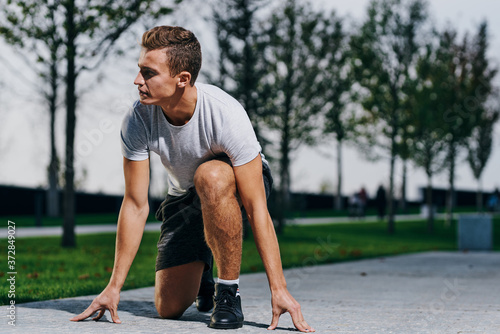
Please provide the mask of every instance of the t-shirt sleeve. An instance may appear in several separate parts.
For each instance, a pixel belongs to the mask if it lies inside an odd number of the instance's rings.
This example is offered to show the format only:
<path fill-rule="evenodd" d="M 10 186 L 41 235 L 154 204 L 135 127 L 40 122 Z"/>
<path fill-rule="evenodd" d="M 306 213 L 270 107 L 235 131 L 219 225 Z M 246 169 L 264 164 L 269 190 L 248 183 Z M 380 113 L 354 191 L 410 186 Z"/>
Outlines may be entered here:
<path fill-rule="evenodd" d="M 123 156 L 129 160 L 138 161 L 146 160 L 149 156 L 149 151 L 147 131 L 143 119 L 142 119 L 134 106 L 127 114 L 123 120 L 120 135 L 121 133 L 121 147 Z"/>
<path fill-rule="evenodd" d="M 229 110 L 224 122 L 220 144 L 223 150 L 229 157 L 233 166 L 241 166 L 253 160 L 260 153 L 261 149 L 260 145 L 256 137 L 254 129 L 246 112 L 240 104 L 230 111 Z"/>

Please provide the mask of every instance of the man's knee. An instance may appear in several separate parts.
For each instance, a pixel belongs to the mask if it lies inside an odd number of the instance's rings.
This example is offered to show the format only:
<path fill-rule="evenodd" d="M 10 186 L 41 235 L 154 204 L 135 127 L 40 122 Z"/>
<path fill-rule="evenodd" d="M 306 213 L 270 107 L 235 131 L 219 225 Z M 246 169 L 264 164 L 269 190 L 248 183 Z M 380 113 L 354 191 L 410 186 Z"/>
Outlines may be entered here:
<path fill-rule="evenodd" d="M 180 303 L 171 302 L 164 300 L 161 298 L 156 298 L 155 303 L 156 309 L 160 317 L 166 319 L 177 319 L 181 317 L 185 311 L 190 305 L 183 305 Z"/>
<path fill-rule="evenodd" d="M 231 166 L 227 163 L 219 160 L 211 160 L 199 166 L 194 177 L 194 182 L 197 193 L 204 200 L 211 200 L 218 201 L 224 195 L 234 195 L 236 191 L 234 173 Z"/>

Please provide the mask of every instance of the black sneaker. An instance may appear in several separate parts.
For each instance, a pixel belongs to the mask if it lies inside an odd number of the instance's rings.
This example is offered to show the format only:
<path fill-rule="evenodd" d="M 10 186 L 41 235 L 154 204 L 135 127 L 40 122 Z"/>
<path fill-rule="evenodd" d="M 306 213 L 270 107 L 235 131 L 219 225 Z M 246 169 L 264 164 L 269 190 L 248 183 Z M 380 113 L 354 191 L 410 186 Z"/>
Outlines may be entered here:
<path fill-rule="evenodd" d="M 244 318 L 241 307 L 241 299 L 238 293 L 237 296 L 238 288 L 237 284 L 230 285 L 220 284 L 215 284 L 214 309 L 211 316 L 210 328 L 221 329 L 234 329 L 242 327 Z"/>
<path fill-rule="evenodd" d="M 208 312 L 212 309 L 214 304 L 213 299 L 213 295 L 200 295 L 196 297 L 196 306 L 199 312 Z"/>
<path fill-rule="evenodd" d="M 210 269 L 203 273 L 199 291 L 195 302 L 197 307 L 198 311 L 203 312 L 208 312 L 213 309 L 214 304 L 213 295 L 214 297 L 215 286 L 214 288 L 215 283 L 213 278 L 212 269 Z"/>

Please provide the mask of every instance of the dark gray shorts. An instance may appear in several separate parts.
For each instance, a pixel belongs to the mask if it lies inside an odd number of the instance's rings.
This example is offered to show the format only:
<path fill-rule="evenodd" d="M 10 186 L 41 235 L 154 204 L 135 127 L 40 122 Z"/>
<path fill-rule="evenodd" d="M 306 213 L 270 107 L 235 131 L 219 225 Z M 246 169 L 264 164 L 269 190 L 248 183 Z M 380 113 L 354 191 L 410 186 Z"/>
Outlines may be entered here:
<path fill-rule="evenodd" d="M 157 244 L 158 252 L 156 260 L 156 271 L 197 261 L 202 261 L 206 263 L 205 270 L 210 270 L 212 254 L 205 241 L 204 230 L 200 200 L 193 186 L 186 194 L 179 196 L 173 196 L 167 195 L 166 199 L 162 202 L 156 213 L 156 218 L 162 222 L 160 238 Z M 266 197 L 269 197 L 273 182 L 273 180 L 269 166 L 263 162 L 263 175 Z"/>

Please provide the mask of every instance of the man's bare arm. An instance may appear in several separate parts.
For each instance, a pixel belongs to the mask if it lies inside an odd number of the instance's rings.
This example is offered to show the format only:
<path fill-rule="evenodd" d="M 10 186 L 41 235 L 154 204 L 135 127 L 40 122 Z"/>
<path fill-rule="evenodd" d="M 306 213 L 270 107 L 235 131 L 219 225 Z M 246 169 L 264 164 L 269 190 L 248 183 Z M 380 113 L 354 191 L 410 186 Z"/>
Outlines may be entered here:
<path fill-rule="evenodd" d="M 281 261 L 279 247 L 273 224 L 267 208 L 262 172 L 262 161 L 259 154 L 254 160 L 242 166 L 234 167 L 234 171 L 239 195 L 246 210 L 252 229 L 257 248 L 264 265 L 268 279 L 272 295 L 273 318 L 271 324 L 268 329 L 275 329 L 278 324 L 279 316 L 285 312 L 289 312 L 296 328 L 301 331 L 306 332 L 311 332 L 315 330 L 309 326 L 304 319 L 300 308 L 300 304 L 291 296 L 287 289 Z"/>
<path fill-rule="evenodd" d="M 83 312 L 69 320 L 75 321 L 79 321 L 87 318 L 97 311 L 101 311 L 93 320 L 98 320 L 103 316 L 106 309 L 110 311 L 113 322 L 117 323 L 121 322 L 117 313 L 120 292 L 132 263 L 135 257 L 141 241 L 145 225 L 149 212 L 148 197 L 149 175 L 149 159 L 142 161 L 132 161 L 124 158 L 125 189 L 125 193 L 118 220 L 115 253 L 115 258 L 113 270 L 110 280 L 107 286 L 99 296 L 95 298 L 91 305 Z"/>

